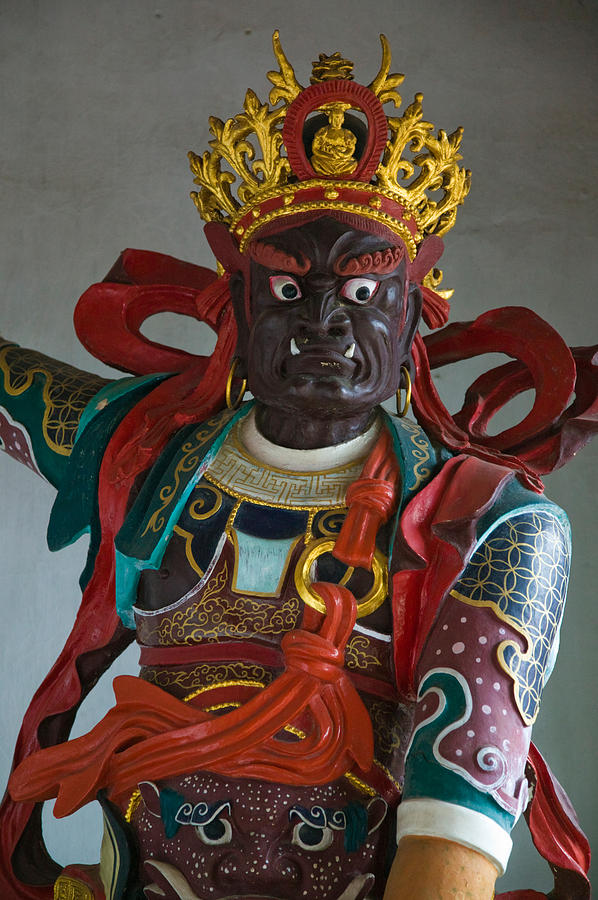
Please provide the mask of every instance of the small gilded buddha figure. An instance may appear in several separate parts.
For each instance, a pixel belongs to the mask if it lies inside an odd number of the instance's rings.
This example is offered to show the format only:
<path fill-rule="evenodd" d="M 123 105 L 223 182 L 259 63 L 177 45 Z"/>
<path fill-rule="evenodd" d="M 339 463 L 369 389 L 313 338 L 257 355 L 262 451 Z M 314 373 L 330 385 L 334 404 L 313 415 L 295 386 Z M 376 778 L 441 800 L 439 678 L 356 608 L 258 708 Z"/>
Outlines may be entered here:
<path fill-rule="evenodd" d="M 320 108 L 327 113 L 329 124 L 319 129 L 313 138 L 311 163 L 315 172 L 324 175 L 351 174 L 357 166 L 358 162 L 354 157 L 356 137 L 349 129 L 343 127 L 345 112 L 351 105 L 341 102 L 333 102 Z"/>

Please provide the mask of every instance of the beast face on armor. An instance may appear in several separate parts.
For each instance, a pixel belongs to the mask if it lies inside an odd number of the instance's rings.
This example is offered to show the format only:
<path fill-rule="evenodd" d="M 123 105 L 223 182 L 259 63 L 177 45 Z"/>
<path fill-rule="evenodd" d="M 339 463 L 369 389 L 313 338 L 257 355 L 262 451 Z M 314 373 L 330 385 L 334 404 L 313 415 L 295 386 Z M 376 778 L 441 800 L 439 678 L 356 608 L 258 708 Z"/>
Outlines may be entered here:
<path fill-rule="evenodd" d="M 382 896 L 384 864 L 392 818 L 382 797 L 368 797 L 345 779 L 327 785 L 299 787 L 271 784 L 248 779 L 229 779 L 206 773 L 200 773 L 178 780 L 170 779 L 159 786 L 146 781 L 140 785 L 142 801 L 134 815 L 140 843 L 141 861 L 146 867 L 146 897 L 234 900 L 247 897 L 263 900 L 324 900 L 358 900 Z"/>

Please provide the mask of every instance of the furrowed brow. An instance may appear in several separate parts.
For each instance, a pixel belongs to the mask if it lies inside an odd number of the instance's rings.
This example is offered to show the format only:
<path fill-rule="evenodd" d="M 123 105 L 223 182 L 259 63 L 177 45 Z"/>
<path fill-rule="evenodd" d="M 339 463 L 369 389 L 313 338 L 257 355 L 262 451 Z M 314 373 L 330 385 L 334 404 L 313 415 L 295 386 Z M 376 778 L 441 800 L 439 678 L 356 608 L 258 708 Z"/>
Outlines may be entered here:
<path fill-rule="evenodd" d="M 304 275 L 310 270 L 311 264 L 309 260 L 300 253 L 295 256 L 277 248 L 270 244 L 258 241 L 255 241 L 250 244 L 249 251 L 250 258 L 254 261 L 263 266 L 270 269 L 276 269 L 293 274 Z"/>
<path fill-rule="evenodd" d="M 404 247 L 394 246 L 381 250 L 365 253 L 355 257 L 343 256 L 334 263 L 334 272 L 340 276 L 367 274 L 377 274 L 382 275 L 391 273 L 398 267 L 404 256 Z"/>

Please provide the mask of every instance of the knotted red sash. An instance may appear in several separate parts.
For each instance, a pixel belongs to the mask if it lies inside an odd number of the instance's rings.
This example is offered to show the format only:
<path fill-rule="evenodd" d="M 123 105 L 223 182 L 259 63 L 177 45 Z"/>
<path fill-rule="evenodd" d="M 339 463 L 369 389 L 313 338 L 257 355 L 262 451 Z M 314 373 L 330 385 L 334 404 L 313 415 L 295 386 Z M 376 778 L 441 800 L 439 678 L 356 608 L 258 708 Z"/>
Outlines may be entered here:
<path fill-rule="evenodd" d="M 57 798 L 54 813 L 61 818 L 93 799 L 103 787 L 116 799 L 143 779 L 157 779 L 203 768 L 224 775 L 251 777 L 293 784 L 322 784 L 336 779 L 355 766 L 367 773 L 373 762 L 373 739 L 370 718 L 344 667 L 344 648 L 356 620 L 356 600 L 348 588 L 324 583 L 312 585 L 327 606 L 324 619 L 308 606 L 302 628 L 284 636 L 282 644 L 286 670 L 270 685 L 229 714 L 217 716 L 186 704 L 155 686 L 132 676 L 121 676 L 114 681 L 116 704 L 98 725 L 84 736 L 41 751 L 25 760 L 13 774 L 9 787 L 15 800 Z M 277 736 L 285 726 L 300 718 L 306 737 L 294 743 Z M 317 630 L 310 630 L 318 618 L 321 623 Z"/>

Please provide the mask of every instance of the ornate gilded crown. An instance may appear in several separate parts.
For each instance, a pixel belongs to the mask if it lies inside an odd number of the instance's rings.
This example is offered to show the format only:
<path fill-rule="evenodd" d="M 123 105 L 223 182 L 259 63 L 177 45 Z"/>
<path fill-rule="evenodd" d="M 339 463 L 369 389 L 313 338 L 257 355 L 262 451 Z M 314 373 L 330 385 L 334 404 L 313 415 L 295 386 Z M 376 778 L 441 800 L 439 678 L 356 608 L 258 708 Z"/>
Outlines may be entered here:
<path fill-rule="evenodd" d="M 337 52 L 329 56 L 321 54 L 313 66 L 310 86 L 301 87 L 283 51 L 277 30 L 273 36 L 273 49 L 280 70 L 267 72 L 272 86 L 268 103 L 262 103 L 251 89 L 247 91 L 243 111 L 226 121 L 210 117 L 211 148 L 202 155 L 188 153 L 195 182 L 200 188 L 191 195 L 203 220 L 223 222 L 237 239 L 241 252 L 259 228 L 281 217 L 319 210 L 340 210 L 378 221 L 402 237 L 412 260 L 426 235 L 443 235 L 454 225 L 457 209 L 470 191 L 470 171 L 459 167 L 462 128 L 448 135 L 442 129 L 434 136 L 434 126 L 423 119 L 421 92 L 401 115 L 385 115 L 383 104 L 392 103 L 398 109 L 403 101 L 396 90 L 405 76 L 390 73 L 391 55 L 387 38 L 381 34 L 382 60 L 379 72 L 368 87 L 353 81 L 353 64 Z"/>

